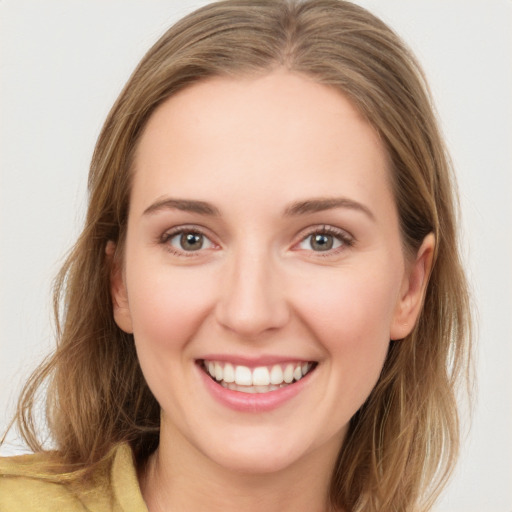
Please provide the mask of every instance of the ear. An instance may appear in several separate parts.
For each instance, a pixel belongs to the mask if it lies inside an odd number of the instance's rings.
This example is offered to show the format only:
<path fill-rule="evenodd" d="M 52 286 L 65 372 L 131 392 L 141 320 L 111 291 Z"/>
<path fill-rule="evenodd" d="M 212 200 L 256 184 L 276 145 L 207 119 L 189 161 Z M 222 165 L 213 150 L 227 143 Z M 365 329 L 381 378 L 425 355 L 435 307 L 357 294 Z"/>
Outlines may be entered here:
<path fill-rule="evenodd" d="M 417 252 L 415 260 L 411 262 L 406 270 L 392 321 L 390 332 L 390 340 L 396 340 L 402 339 L 412 332 L 421 311 L 426 290 L 432 266 L 435 249 L 435 237 L 432 232 L 426 236 Z"/>
<path fill-rule="evenodd" d="M 108 262 L 110 266 L 110 289 L 113 306 L 113 313 L 114 319 L 119 328 L 128 333 L 133 333 L 131 314 L 130 312 L 126 287 L 122 270 L 119 260 L 116 256 L 116 244 L 112 241 L 108 241 L 105 250 Z"/>

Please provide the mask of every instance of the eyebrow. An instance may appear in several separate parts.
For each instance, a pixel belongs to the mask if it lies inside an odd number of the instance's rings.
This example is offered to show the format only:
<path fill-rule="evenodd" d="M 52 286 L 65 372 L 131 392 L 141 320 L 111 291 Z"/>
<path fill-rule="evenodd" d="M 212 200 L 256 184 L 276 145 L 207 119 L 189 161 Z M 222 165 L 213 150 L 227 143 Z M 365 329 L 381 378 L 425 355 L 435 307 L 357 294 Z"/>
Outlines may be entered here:
<path fill-rule="evenodd" d="M 309 214 L 337 208 L 346 208 L 362 212 L 372 220 L 377 220 L 369 208 L 358 202 L 347 198 L 314 198 L 306 200 L 294 202 L 284 210 L 284 216 L 296 216 Z M 220 212 L 218 208 L 207 202 L 196 200 L 168 198 L 163 198 L 155 202 L 143 211 L 143 215 L 149 215 L 167 209 L 176 209 L 203 215 L 220 216 Z"/>
<path fill-rule="evenodd" d="M 144 210 L 143 215 L 147 215 L 167 209 L 176 209 L 203 215 L 220 216 L 219 210 L 214 206 L 207 202 L 195 200 L 168 198 L 165 198 L 158 200 Z"/>
<path fill-rule="evenodd" d="M 372 220 L 376 220 L 375 216 L 369 208 L 359 202 L 346 198 L 317 198 L 294 202 L 285 209 L 284 216 L 293 216 L 314 213 L 337 208 L 346 208 L 362 212 Z"/>

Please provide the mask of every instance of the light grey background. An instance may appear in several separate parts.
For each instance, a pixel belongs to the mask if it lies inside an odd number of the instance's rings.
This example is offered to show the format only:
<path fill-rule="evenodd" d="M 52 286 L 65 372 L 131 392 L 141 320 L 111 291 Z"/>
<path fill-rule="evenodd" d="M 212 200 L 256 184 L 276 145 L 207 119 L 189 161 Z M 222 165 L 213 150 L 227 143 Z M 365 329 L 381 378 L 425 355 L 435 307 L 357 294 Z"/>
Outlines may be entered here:
<path fill-rule="evenodd" d="M 7 425 L 22 381 L 52 345 L 50 294 L 51 280 L 79 231 L 86 204 L 85 186 L 88 164 L 96 138 L 106 114 L 138 60 L 169 24 L 205 1 L 79 0 L 4 0 L 0 2 L 0 414 L 0 431 Z M 473 424 L 454 479 L 436 509 L 440 512 L 512 512 L 512 270 L 512 0 L 359 0 L 360 4 L 369 8 L 395 28 L 416 52 L 428 75 L 459 178 L 465 235 L 464 249 L 478 312 L 479 337 L 478 363 L 479 389 Z M 20 453 L 19 441 L 12 435 L 2 453 Z"/>

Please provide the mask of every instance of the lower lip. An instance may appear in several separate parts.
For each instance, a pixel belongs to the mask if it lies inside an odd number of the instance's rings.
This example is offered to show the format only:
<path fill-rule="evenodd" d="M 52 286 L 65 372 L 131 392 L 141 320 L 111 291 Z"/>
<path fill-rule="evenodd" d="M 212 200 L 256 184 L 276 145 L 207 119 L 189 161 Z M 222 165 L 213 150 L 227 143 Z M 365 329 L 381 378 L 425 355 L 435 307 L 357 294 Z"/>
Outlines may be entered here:
<path fill-rule="evenodd" d="M 270 411 L 276 409 L 284 404 L 300 393 L 310 380 L 310 376 L 313 372 L 309 373 L 298 381 L 282 388 L 264 393 L 246 393 L 225 388 L 215 381 L 198 366 L 198 370 L 206 387 L 213 397 L 215 399 L 223 405 L 240 412 L 248 412 L 256 413 Z"/>

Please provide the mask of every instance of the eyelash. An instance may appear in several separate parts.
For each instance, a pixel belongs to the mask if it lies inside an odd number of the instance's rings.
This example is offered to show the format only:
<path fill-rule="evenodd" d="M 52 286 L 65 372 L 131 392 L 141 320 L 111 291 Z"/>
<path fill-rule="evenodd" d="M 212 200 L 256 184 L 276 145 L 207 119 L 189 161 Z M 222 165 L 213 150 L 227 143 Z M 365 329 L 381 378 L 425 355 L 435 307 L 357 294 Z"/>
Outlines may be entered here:
<path fill-rule="evenodd" d="M 299 242 L 294 245 L 295 249 L 300 250 L 300 245 L 304 243 L 307 239 L 315 235 L 324 235 L 331 236 L 340 242 L 339 246 L 322 251 L 318 251 L 303 249 L 312 253 L 317 257 L 326 257 L 334 255 L 341 251 L 354 245 L 355 239 L 345 231 L 328 225 L 324 225 L 320 227 L 318 226 L 311 227 L 306 233 L 302 235 Z M 167 251 L 176 256 L 183 257 L 194 257 L 203 252 L 205 248 L 202 247 L 196 251 L 179 250 L 173 247 L 169 242 L 177 236 L 185 234 L 200 235 L 213 246 L 217 245 L 211 239 L 199 226 L 180 226 L 167 231 L 160 236 L 158 242 L 166 247 Z"/>

